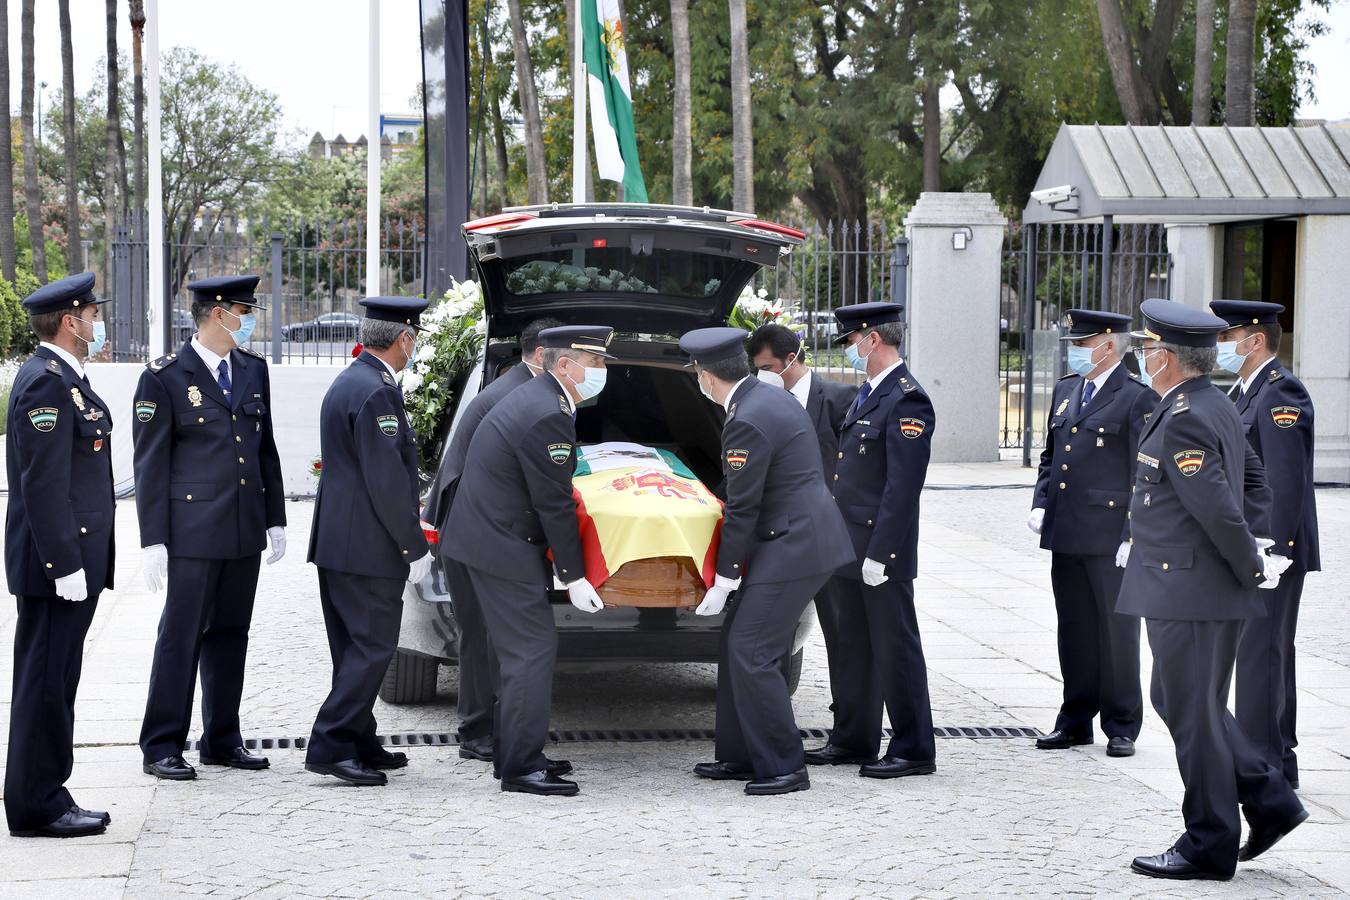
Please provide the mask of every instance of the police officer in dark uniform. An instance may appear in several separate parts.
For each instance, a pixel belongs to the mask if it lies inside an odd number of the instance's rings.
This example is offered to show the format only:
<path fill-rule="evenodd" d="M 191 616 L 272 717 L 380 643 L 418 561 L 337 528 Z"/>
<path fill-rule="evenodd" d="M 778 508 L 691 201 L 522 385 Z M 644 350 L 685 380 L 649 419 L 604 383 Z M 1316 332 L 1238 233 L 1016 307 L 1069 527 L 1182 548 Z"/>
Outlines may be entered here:
<path fill-rule="evenodd" d="M 446 555 L 468 567 L 475 594 L 486 601 L 481 606 L 499 666 L 493 760 L 503 790 L 544 795 L 575 795 L 579 786 L 551 771 L 543 751 L 548 733 L 552 678 L 557 649 L 557 635 L 547 593 L 550 586 L 548 552 L 552 553 L 552 567 L 577 609 L 590 613 L 604 608 L 596 590 L 586 578 L 572 489 L 576 455 L 575 405 L 600 394 L 606 379 L 605 362 L 613 330 L 606 326 L 573 325 L 546 329 L 540 333 L 544 373 L 504 397 L 482 420 L 472 438 L 448 521 Z"/>
<path fill-rule="evenodd" d="M 489 639 L 479 598 L 474 593 L 467 567 L 447 555 L 448 543 L 442 543 L 440 559 L 447 581 L 459 632 L 458 641 L 458 738 L 460 758 L 493 761 L 493 723 L 497 661 Z M 546 318 L 533 321 L 520 334 L 521 360 L 492 381 L 470 401 L 456 421 L 454 432 L 433 486 L 424 517 L 439 530 L 444 529 L 467 456 L 469 444 L 481 421 L 502 398 L 541 373 L 543 349 L 538 338 L 541 330 L 562 325 L 558 320 Z M 558 761 L 549 767 L 558 775 L 571 768 Z"/>
<path fill-rule="evenodd" d="M 1232 877 L 1238 861 L 1255 858 L 1308 817 L 1282 773 L 1267 762 L 1237 724 L 1226 705 L 1239 638 L 1244 622 L 1265 611 L 1257 589 L 1275 586 L 1288 559 L 1263 554 L 1243 515 L 1246 466 L 1261 467 L 1244 440 L 1242 423 L 1231 402 L 1210 381 L 1218 332 L 1227 326 L 1222 319 L 1174 302 L 1154 299 L 1142 304 L 1144 347 L 1137 351 L 1142 379 L 1161 396 L 1140 438 L 1129 520 L 1131 542 L 1121 549 L 1125 572 L 1116 611 L 1145 618 L 1154 661 L 1151 699 L 1172 734 L 1185 791 L 1182 807 L 1187 832 L 1162 854 L 1134 859 L 1132 870 L 1152 877 L 1225 880 Z M 1239 804 L 1251 827 L 1246 845 L 1240 848 Z"/>
<path fill-rule="evenodd" d="M 81 809 L 64 786 L 73 766 L 74 703 L 79 682 L 84 640 L 102 590 L 114 587 L 114 504 L 110 441 L 112 422 L 107 405 L 92 391 L 82 366 L 104 346 L 104 328 L 93 291 L 94 274 L 84 273 L 47 284 L 22 301 L 41 345 L 19 369 L 10 392 L 5 440 L 8 487 L 4 557 L 9 590 L 17 599 L 12 690 L 3 801 L 9 829 L 13 836 L 73 837 L 102 833 L 111 820 L 106 812 Z"/>
<path fill-rule="evenodd" d="M 167 579 L 167 594 L 157 636 L 140 744 L 145 772 L 170 781 L 196 778 L 196 770 L 181 757 L 190 726 L 198 668 L 202 680 L 203 726 L 199 760 L 204 764 L 251 770 L 266 769 L 270 762 L 244 748 L 239 716 L 249 633 L 262 552 L 270 538 L 269 565 L 285 553 L 285 509 L 281 467 L 273 433 L 269 372 L 264 356 L 246 348 L 256 322 L 258 276 L 225 276 L 189 283 L 196 332 L 178 351 L 150 362 L 135 389 L 133 432 L 137 506 L 147 586 L 156 593 Z"/>
<path fill-rule="evenodd" d="M 1238 722 L 1272 765 L 1281 770 L 1296 790 L 1299 782 L 1296 729 L 1295 632 L 1302 589 L 1307 572 L 1321 570 L 1314 484 L 1314 408 L 1304 385 L 1281 363 L 1278 355 L 1282 333 L 1278 318 L 1284 306 L 1260 301 L 1216 300 L 1209 305 L 1230 326 L 1219 334 L 1218 365 L 1240 376 L 1236 405 L 1250 444 L 1262 460 L 1272 495 L 1267 533 L 1274 544 L 1270 552 L 1291 558 L 1294 563 L 1282 574 L 1277 588 L 1263 595 L 1267 615 L 1246 621 L 1237 653 L 1235 713 Z"/>
<path fill-rule="evenodd" d="M 732 589 L 738 595 L 722 627 L 718 674 L 715 762 L 699 763 L 693 771 L 704 778 L 747 780 L 745 792 L 756 796 L 810 789 L 810 783 L 785 677 L 785 664 L 799 616 L 835 570 L 853 558 L 844 523 L 825 486 L 813 424 L 795 397 L 752 378 L 745 350 L 746 332 L 733 327 L 690 330 L 680 340 L 680 348 L 694 359 L 702 392 L 726 410 L 722 439 L 725 500 L 714 583 L 695 612 L 700 615 L 720 614 Z"/>
<path fill-rule="evenodd" d="M 771 323 L 758 327 L 749 339 L 748 352 L 759 380 L 786 388 L 805 409 L 813 424 L 823 463 L 823 474 L 827 485 L 832 483 L 838 451 L 838 434 L 844 418 L 856 395 L 857 387 L 821 376 L 805 364 L 805 349 L 799 335 L 783 325 Z M 825 641 L 832 697 L 839 693 L 840 642 L 838 629 L 839 579 L 837 575 L 830 578 L 815 597 L 816 614 Z"/>
<path fill-rule="evenodd" d="M 840 606 L 841 692 L 835 696 L 836 728 L 827 744 L 806 754 L 811 764 L 861 764 L 860 775 L 882 779 L 936 772 L 934 739 L 925 660 L 915 611 L 913 581 L 916 576 L 920 494 L 926 475 L 935 421 L 933 405 L 900 356 L 902 306 L 890 303 L 865 303 L 834 310 L 850 365 L 867 376 L 843 422 L 832 491 L 845 518 L 859 562 L 839 570 L 845 581 Z M 891 722 L 893 736 L 882 759 L 876 759 L 883 703 Z"/>
<path fill-rule="evenodd" d="M 419 316 L 428 304 L 423 298 L 373 297 L 360 301 L 366 312 L 359 337 L 365 349 L 331 384 L 320 409 L 320 435 L 323 471 L 316 497 L 308 560 L 317 566 L 322 607 L 334 671 L 331 690 L 317 714 L 307 749 L 305 769 L 358 785 L 384 785 L 387 771 L 407 765 L 407 754 L 386 752 L 379 744 L 373 710 L 379 687 L 398 644 L 404 583 L 420 581 L 430 569 L 432 558 L 419 518 L 416 436 L 409 422 L 396 376 L 414 359 Z"/>
<path fill-rule="evenodd" d="M 1142 724 L 1143 704 L 1139 667 L 1139 619 L 1114 612 L 1123 573 L 1113 558 L 1128 535 L 1125 525 L 1139 435 L 1158 398 L 1120 364 L 1130 328 L 1130 317 L 1108 312 L 1073 309 L 1066 314 L 1069 374 L 1060 379 L 1054 387 L 1045 448 L 1041 455 L 1029 527 L 1041 536 L 1040 547 L 1052 551 L 1051 578 L 1058 620 L 1058 645 L 1064 697 L 1053 731 L 1035 742 L 1039 749 L 1054 750 L 1093 743 L 1093 718 L 1100 714 L 1102 731 L 1108 736 L 1107 756 L 1131 756 Z"/>

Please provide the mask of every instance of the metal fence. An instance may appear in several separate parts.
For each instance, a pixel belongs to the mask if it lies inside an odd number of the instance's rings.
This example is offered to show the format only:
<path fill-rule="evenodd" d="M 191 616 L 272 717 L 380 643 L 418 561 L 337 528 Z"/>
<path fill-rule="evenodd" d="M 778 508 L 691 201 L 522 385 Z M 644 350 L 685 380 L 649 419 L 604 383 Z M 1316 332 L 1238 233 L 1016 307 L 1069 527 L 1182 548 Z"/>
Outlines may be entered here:
<path fill-rule="evenodd" d="M 1044 446 L 1047 411 L 1055 381 L 1064 373 L 1063 342 L 1059 341 L 1059 322 L 1070 308 L 1103 309 L 1134 316 L 1141 301 L 1150 297 L 1170 297 L 1171 255 L 1167 252 L 1165 229 L 1159 225 L 1044 224 L 1008 227 L 1004 240 L 999 304 L 1000 328 L 1001 448 L 1022 448 L 1023 463 L 1030 465 L 1032 449 Z"/>
<path fill-rule="evenodd" d="M 248 224 L 233 219 L 205 217 L 195 222 L 185 239 L 165 241 L 165 283 L 171 309 L 168 321 L 151 323 L 150 308 L 162 308 L 148 301 L 148 249 L 145 231 L 130 220 L 117 229 L 112 248 L 112 307 L 108 329 L 113 360 L 139 361 L 147 358 L 151 327 L 165 328 L 166 346 L 182 344 L 195 329 L 190 314 L 190 297 L 184 285 L 194 280 L 225 274 L 260 274 L 258 294 L 269 308 L 261 311 L 250 346 L 276 360 L 329 362 L 345 358 L 356 339 L 358 300 L 366 295 L 365 225 L 302 220 Z M 379 284 L 380 294 L 413 294 L 421 292 L 425 236 L 416 228 L 405 222 L 385 222 L 382 227 Z M 181 230 L 170 225 L 168 234 L 180 234 Z"/>

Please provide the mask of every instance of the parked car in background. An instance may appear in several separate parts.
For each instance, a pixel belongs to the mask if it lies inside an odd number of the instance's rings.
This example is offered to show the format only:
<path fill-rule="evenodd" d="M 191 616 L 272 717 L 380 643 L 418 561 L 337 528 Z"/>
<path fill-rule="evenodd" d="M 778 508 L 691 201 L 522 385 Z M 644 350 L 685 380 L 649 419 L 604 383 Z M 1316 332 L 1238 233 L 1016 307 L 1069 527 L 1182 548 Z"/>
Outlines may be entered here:
<path fill-rule="evenodd" d="M 832 310 L 806 310 L 801 313 L 801 320 L 805 322 L 807 327 L 803 330 L 802 335 L 804 341 L 809 347 L 826 348 L 830 347 L 832 340 L 838 335 L 838 326 Z"/>
<path fill-rule="evenodd" d="M 288 341 L 335 341 L 339 342 L 356 340 L 359 332 L 360 318 L 352 313 L 342 312 L 330 312 L 311 319 L 286 325 L 281 328 L 282 339 Z"/>
<path fill-rule="evenodd" d="M 195 332 L 195 324 L 189 311 L 181 308 L 174 308 L 173 313 L 172 336 L 176 347 L 188 341 Z"/>

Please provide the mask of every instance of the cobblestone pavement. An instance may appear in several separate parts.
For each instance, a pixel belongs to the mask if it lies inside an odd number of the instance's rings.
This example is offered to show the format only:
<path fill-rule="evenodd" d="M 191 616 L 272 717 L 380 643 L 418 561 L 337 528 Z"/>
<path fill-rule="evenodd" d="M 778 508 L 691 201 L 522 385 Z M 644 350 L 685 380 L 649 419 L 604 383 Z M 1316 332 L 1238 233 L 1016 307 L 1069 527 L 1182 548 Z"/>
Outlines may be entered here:
<path fill-rule="evenodd" d="M 381 789 L 355 789 L 303 772 L 301 752 L 273 749 L 267 773 L 204 769 L 196 783 L 160 783 L 140 773 L 136 741 L 160 605 L 141 588 L 134 506 L 119 503 L 119 591 L 105 595 L 91 631 L 78 709 L 75 793 L 82 804 L 110 809 L 115 821 L 105 836 L 76 842 L 0 840 L 0 899 L 77 892 L 82 896 L 423 896 L 429 893 L 516 896 L 848 897 L 1040 894 L 1256 897 L 1340 895 L 1350 889 L 1350 627 L 1344 614 L 1350 576 L 1350 490 L 1318 492 L 1327 572 L 1308 578 L 1299 634 L 1302 795 L 1313 819 L 1230 883 L 1171 884 L 1129 874 L 1131 856 L 1164 850 L 1180 832 L 1180 784 L 1166 731 L 1150 712 L 1134 759 L 1107 760 L 1102 744 L 1060 753 L 1037 752 L 1028 739 L 939 740 L 937 775 L 882 783 L 858 778 L 853 768 L 812 769 L 812 791 L 778 798 L 749 798 L 734 784 L 700 781 L 688 769 L 711 753 L 710 742 L 560 744 L 549 755 L 573 760 L 584 793 L 576 799 L 545 799 L 501 794 L 486 765 L 459 760 L 453 747 L 410 747 L 411 764 Z M 937 725 L 1050 725 L 1060 696 L 1047 559 L 1023 525 L 1029 497 L 1026 471 L 1005 465 L 935 467 L 929 482 L 946 488 L 999 485 L 998 489 L 934 489 L 925 494 L 919 603 Z M 313 570 L 303 562 L 311 507 L 292 503 L 288 558 L 262 575 L 243 711 L 248 736 L 306 736 L 330 676 Z M 557 675 L 555 728 L 712 728 L 715 676 L 712 666 L 647 666 Z M 423 707 L 376 707 L 382 733 L 454 731 L 455 672 L 443 669 L 437 702 Z M 801 727 L 829 726 L 824 649 L 817 634 L 808 646 L 802 684 L 794 700 Z M 0 728 L 7 729 L 10 665 L 0 667 Z M 12 642 L 14 609 L 0 608 L 0 645 Z"/>

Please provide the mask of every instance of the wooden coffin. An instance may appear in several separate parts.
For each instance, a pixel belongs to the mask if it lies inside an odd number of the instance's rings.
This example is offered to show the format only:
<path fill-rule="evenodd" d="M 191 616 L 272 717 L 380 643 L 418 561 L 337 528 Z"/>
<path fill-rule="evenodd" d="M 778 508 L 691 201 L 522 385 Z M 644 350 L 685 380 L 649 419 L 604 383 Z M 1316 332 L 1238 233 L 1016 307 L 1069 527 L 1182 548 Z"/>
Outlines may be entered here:
<path fill-rule="evenodd" d="M 693 561 L 687 557 L 660 557 L 630 561 L 623 565 L 596 590 L 606 605 L 633 607 L 692 607 L 701 602 L 705 592 L 703 580 Z"/>

